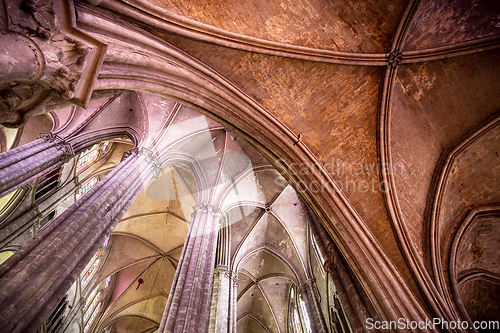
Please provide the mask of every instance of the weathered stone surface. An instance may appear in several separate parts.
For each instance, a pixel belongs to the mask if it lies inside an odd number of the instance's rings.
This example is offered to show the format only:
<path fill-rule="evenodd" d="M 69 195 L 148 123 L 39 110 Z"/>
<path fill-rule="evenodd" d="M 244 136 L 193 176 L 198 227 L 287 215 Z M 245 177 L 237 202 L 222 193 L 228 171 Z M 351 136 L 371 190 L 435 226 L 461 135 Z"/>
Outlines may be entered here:
<path fill-rule="evenodd" d="M 281 1 L 222 1 L 215 3 L 203 0 L 186 2 L 166 0 L 150 0 L 152 4 L 205 24 L 236 33 L 267 40 L 302 46 L 339 51 L 370 53 L 384 52 L 387 47 L 397 19 L 404 7 L 404 1 L 365 1 L 361 2 L 339 1 L 334 3 L 330 1 L 289 0 Z"/>

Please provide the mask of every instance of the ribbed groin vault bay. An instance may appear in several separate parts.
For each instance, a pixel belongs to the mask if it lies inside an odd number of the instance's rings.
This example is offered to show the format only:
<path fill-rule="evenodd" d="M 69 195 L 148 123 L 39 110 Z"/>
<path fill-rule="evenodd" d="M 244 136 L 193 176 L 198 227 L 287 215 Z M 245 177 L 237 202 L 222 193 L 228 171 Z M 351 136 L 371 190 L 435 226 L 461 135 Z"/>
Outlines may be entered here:
<path fill-rule="evenodd" d="M 500 0 L 0 0 L 0 333 L 127 332 L 194 333 L 485 332 L 500 326 Z"/>
<path fill-rule="evenodd" d="M 204 296 L 206 328 L 213 332 L 327 332 L 329 327 L 346 333 L 352 330 L 333 280 L 323 268 L 327 252 L 310 212 L 298 194 L 269 162 L 241 137 L 207 117 L 187 107 L 163 98 L 138 92 L 118 92 L 110 96 L 92 101 L 87 109 L 73 107 L 30 118 L 24 128 L 4 132 L 11 135 L 7 153 L 18 143 L 36 144 L 37 132 L 47 132 L 58 139 L 85 138 L 92 143 L 81 143 L 80 152 L 65 158 L 51 171 L 31 181 L 2 199 L 2 263 L 33 238 L 40 237 L 65 223 L 66 213 L 80 202 L 91 202 L 99 184 L 113 180 L 113 171 L 134 155 L 147 155 L 154 167 L 152 179 L 145 177 L 142 185 L 121 218 L 108 227 L 111 232 L 88 251 L 91 255 L 75 276 L 75 281 L 51 311 L 40 310 L 48 315 L 37 329 L 42 332 L 158 332 L 161 325 L 169 324 L 169 314 L 184 306 L 184 311 L 204 311 L 195 305 Z M 189 288 L 188 305 L 184 304 L 185 299 L 176 300 L 174 295 Z M 178 314 L 173 318 L 184 326 L 189 324 L 187 316 Z M 53 255 L 64 251 L 63 243 Z M 196 317 L 196 325 L 201 325 L 202 318 Z M 100 214 L 94 207 L 89 214 Z M 139 145 L 151 148 L 133 148 Z"/>

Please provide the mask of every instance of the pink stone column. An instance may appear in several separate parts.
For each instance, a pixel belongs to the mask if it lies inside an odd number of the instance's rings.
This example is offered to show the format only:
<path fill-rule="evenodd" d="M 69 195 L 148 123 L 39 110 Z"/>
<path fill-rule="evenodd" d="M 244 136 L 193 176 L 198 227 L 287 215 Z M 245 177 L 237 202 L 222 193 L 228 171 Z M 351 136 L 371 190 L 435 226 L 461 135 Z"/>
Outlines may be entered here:
<path fill-rule="evenodd" d="M 237 288 L 239 281 L 237 277 L 237 273 L 231 270 L 226 266 L 218 266 L 215 270 L 215 276 L 210 317 L 210 322 L 209 333 L 236 333 L 236 316 Z"/>
<path fill-rule="evenodd" d="M 74 155 L 71 144 L 56 136 L 51 134 L 44 134 L 42 138 L 0 154 L 0 197 L 4 196 L 46 172 L 64 163 Z"/>
<path fill-rule="evenodd" d="M 221 216 L 220 211 L 209 205 L 198 204 L 195 208 L 190 228 L 179 263 L 160 327 L 158 332 L 167 333 L 191 332 L 199 333 L 208 331 L 211 299 L 213 284 L 213 272 L 215 264 L 218 228 Z"/>
<path fill-rule="evenodd" d="M 158 175 L 159 169 L 157 161 L 151 153 L 143 150 L 140 154 L 136 152 L 130 155 L 102 180 L 10 258 L 0 267 L 0 332 L 30 332 L 36 330 L 69 288 L 94 254 L 154 174 Z"/>

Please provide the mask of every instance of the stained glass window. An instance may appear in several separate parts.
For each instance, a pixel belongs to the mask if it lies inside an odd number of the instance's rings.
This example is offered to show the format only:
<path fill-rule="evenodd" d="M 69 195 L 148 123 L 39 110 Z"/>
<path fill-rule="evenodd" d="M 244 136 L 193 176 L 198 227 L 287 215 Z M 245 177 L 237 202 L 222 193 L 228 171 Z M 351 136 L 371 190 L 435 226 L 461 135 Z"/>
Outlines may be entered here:
<path fill-rule="evenodd" d="M 110 282 L 111 276 L 108 276 L 105 281 L 105 287 L 103 288 L 107 288 L 108 287 Z"/>
<path fill-rule="evenodd" d="M 296 308 L 295 307 L 293 314 L 293 319 L 295 330 L 298 333 L 302 333 L 302 328 L 299 315 Z"/>
<path fill-rule="evenodd" d="M 77 172 L 83 169 L 87 166 L 89 165 L 96 160 L 99 154 L 98 143 L 91 148 L 82 154 L 77 163 Z"/>
<path fill-rule="evenodd" d="M 103 292 L 99 291 L 88 308 L 84 315 L 84 322 L 86 322 L 89 318 L 92 312 L 96 306 L 100 299 L 101 293 Z"/>
<path fill-rule="evenodd" d="M 97 258 L 86 272 L 82 278 L 81 283 L 82 288 L 88 281 L 92 275 L 97 269 L 100 261 L 99 257 L 98 260 Z"/>
<path fill-rule="evenodd" d="M 97 177 L 93 177 L 88 181 L 82 185 L 82 186 L 79 190 L 76 196 L 77 199 L 79 199 L 82 195 L 88 191 L 98 182 L 98 178 Z"/>
<path fill-rule="evenodd" d="M 100 252 L 101 251 L 99 251 L 95 253 L 92 258 L 86 266 L 83 271 L 84 272 L 86 272 L 90 267 L 95 260 L 99 256 Z"/>
<path fill-rule="evenodd" d="M 90 327 L 92 323 L 92 322 L 99 311 L 100 309 L 101 303 L 99 303 L 95 309 L 90 316 L 90 317 L 86 325 L 85 324 L 84 332 L 88 332 L 87 331 Z"/>
<path fill-rule="evenodd" d="M 311 327 L 310 324 L 310 320 L 306 306 L 305 302 L 303 300 L 301 295 L 299 300 L 300 304 L 301 313 L 304 320 L 304 323 L 306 327 L 307 333 L 312 333 Z"/>

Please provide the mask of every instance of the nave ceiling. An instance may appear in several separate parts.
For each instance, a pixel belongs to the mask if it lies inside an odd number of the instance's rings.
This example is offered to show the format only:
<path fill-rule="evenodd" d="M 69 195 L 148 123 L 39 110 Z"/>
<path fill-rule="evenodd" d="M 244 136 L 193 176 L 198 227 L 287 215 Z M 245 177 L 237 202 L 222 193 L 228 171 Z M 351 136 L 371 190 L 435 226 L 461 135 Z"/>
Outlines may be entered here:
<path fill-rule="evenodd" d="M 322 193 L 303 192 L 304 199 L 323 222 L 357 276 L 365 278 L 364 270 L 380 257 L 394 278 L 409 288 L 405 292 L 412 305 L 420 304 L 422 313 L 439 313 L 449 307 L 456 316 L 447 281 L 463 277 L 448 276 L 454 237 L 473 210 L 498 206 L 498 146 L 497 123 L 500 107 L 500 54 L 500 4 L 496 1 L 342 1 L 334 3 L 320 0 L 271 2 L 250 1 L 190 2 L 160 0 L 148 1 L 124 1 L 102 0 L 95 7 L 84 1 L 75 1 L 78 28 L 109 45 L 95 85 L 96 94 L 116 89 L 142 90 L 169 97 L 219 120 L 224 126 L 212 124 L 216 142 L 226 127 L 246 138 L 276 166 L 280 157 L 293 169 L 278 168 L 297 190 L 300 179 L 337 185 Z M 224 113 L 227 103 L 219 109 L 208 92 L 218 95 L 220 86 L 228 87 L 227 99 L 235 105 L 239 93 L 263 110 L 255 120 L 239 109 L 244 116 Z M 151 144 L 156 136 L 143 133 L 157 133 L 173 113 L 164 112 L 172 102 L 168 101 L 153 112 L 149 111 L 147 126 L 134 126 L 138 143 Z M 149 56 L 152 64 L 173 61 L 169 46 L 188 59 L 173 76 L 143 64 Z M 494 252 L 495 242 L 477 242 L 465 237 L 470 243 L 459 245 L 457 251 L 472 247 L 469 256 Z M 174 78 L 171 90 L 142 82 Z M 312 162 L 322 165 L 322 173 L 313 173 L 302 164 Z M 475 268 L 498 280 L 498 274 L 481 264 Z M 372 298 L 378 297 L 372 283 L 362 280 Z M 210 78 L 203 90 L 199 81 L 204 74 Z M 494 266 L 495 255 L 488 254 L 484 260 Z M 14 130 L 5 128 L 2 133 L 6 139 Z M 160 101 L 160 97 L 144 95 L 145 99 Z M 171 132 L 168 137 L 180 138 L 183 134 Z M 278 131 L 289 133 L 275 141 Z M 186 76 L 179 73 L 186 68 L 193 72 Z M 2 152 L 9 141 L 2 138 Z M 157 150 L 167 148 L 155 143 Z"/>

